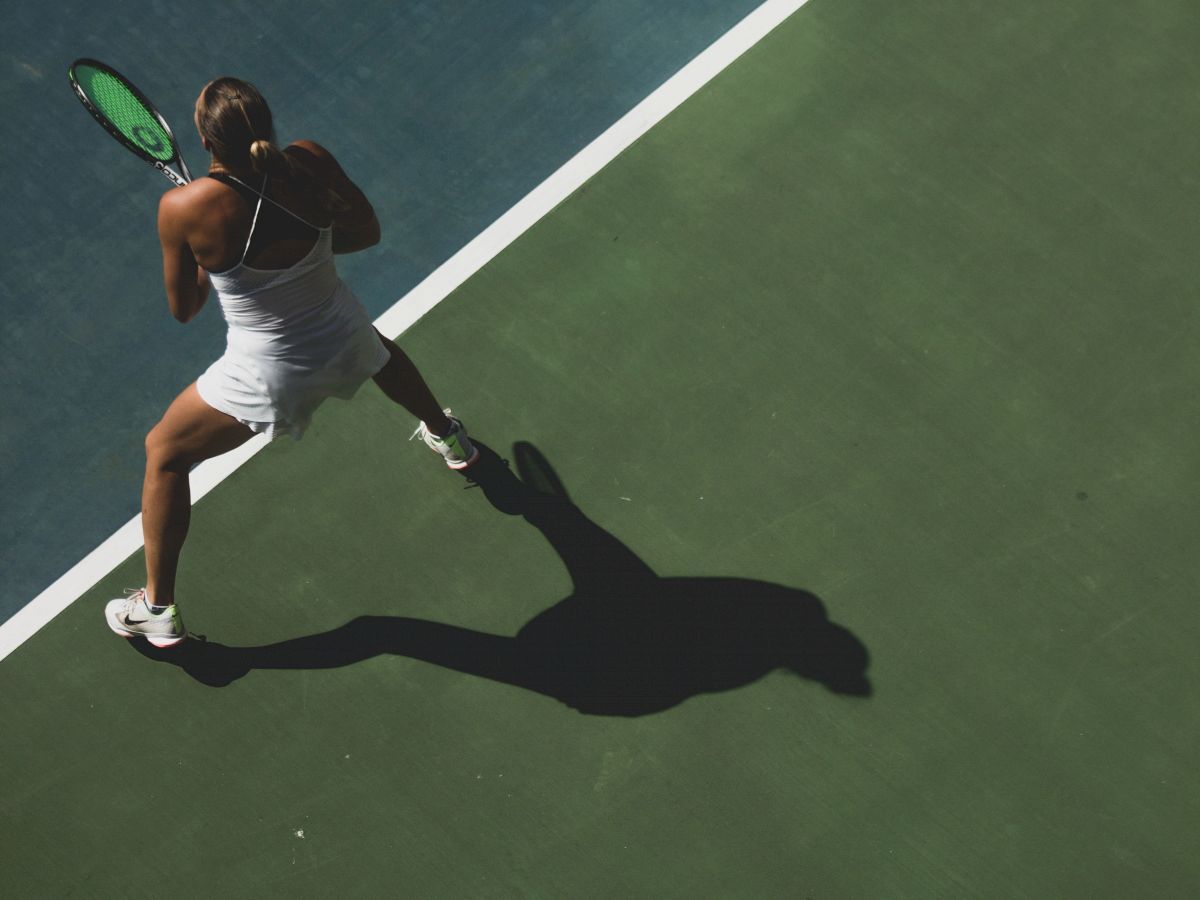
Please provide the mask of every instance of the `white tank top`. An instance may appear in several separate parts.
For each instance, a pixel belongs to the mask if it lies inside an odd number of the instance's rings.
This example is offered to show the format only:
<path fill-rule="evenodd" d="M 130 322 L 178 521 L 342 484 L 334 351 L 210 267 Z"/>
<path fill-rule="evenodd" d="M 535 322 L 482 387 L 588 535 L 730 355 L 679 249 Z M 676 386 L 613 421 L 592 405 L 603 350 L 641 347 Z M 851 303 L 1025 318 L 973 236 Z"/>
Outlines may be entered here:
<path fill-rule="evenodd" d="M 319 346 L 325 347 L 345 330 L 347 314 L 358 324 L 358 310 L 337 301 L 346 292 L 337 274 L 332 249 L 332 228 L 313 225 L 237 179 L 233 179 L 258 195 L 259 199 L 241 260 L 230 269 L 209 275 L 229 329 L 228 342 L 230 347 L 252 355 L 278 358 L 295 355 L 307 356 Z M 319 235 L 306 257 L 284 269 L 256 269 L 244 263 L 264 199 L 313 228 Z"/>
<path fill-rule="evenodd" d="M 260 196 L 241 261 L 226 271 L 209 274 L 228 327 L 226 353 L 196 380 L 197 390 L 209 405 L 274 438 L 287 433 L 299 439 L 316 409 L 328 397 L 351 398 L 362 383 L 385 366 L 391 355 L 375 331 L 365 308 L 337 276 L 332 254 L 332 229 L 309 225 L 318 235 L 307 256 L 285 269 L 263 270 L 244 264 L 262 206 L 263 192 L 250 190 Z"/>

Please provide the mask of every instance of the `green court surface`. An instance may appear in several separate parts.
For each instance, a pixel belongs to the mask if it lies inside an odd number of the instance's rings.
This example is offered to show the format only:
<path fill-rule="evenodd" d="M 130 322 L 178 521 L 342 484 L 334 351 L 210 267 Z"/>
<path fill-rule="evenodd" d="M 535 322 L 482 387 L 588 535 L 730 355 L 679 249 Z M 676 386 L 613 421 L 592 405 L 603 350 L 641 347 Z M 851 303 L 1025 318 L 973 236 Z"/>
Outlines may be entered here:
<path fill-rule="evenodd" d="M 12 897 L 1062 898 L 1194 897 L 1200 891 L 1197 679 L 1197 427 L 1191 411 L 1200 369 L 1197 244 L 1200 20 L 1189 3 L 890 3 L 814 0 L 431 312 L 402 341 L 471 431 L 537 488 L 537 448 L 575 502 L 533 505 L 500 462 L 490 458 L 472 486 L 407 438 L 413 425 L 369 385 L 353 403 L 327 405 L 304 442 L 271 445 L 196 506 L 179 589 L 186 621 L 209 642 L 153 662 L 104 628 L 102 602 L 142 582 L 140 554 L 120 567 L 0 665 L 0 872 Z"/>

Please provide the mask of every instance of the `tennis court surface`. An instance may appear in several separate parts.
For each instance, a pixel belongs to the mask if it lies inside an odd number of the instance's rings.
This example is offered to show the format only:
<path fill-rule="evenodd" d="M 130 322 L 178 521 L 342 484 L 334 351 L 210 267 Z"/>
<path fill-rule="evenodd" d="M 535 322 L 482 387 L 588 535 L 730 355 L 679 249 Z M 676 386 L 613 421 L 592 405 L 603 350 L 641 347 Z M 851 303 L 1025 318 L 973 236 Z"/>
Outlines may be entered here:
<path fill-rule="evenodd" d="M 1197 426 L 1190 412 L 1200 371 L 1197 246 L 1200 18 L 1187 3 L 935 4 L 812 0 L 429 312 L 401 341 L 489 452 L 471 481 L 444 469 L 377 391 L 324 407 L 303 442 L 271 444 L 196 505 L 180 578 L 181 609 L 198 640 L 181 653 L 142 651 L 106 632 L 102 603 L 142 581 L 140 553 L 122 564 L 0 663 L 0 872 L 11 896 L 350 897 L 1193 898 L 1199 890 L 1197 740 Z"/>

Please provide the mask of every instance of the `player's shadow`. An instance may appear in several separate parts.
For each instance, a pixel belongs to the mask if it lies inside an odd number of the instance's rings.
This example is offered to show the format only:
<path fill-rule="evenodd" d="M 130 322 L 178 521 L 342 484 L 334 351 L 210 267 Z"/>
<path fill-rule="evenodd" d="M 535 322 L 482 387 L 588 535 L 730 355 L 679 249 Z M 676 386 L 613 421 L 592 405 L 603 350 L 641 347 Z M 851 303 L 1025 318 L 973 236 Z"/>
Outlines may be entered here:
<path fill-rule="evenodd" d="M 573 594 L 532 618 L 512 638 L 416 618 L 363 615 L 332 631 L 257 647 L 231 647 L 196 639 L 164 652 L 137 641 L 141 653 L 179 666 L 201 682 L 220 687 L 255 669 L 315 669 L 340 667 L 382 654 L 400 655 L 542 693 L 586 714 L 636 716 L 664 711 L 698 694 L 724 691 L 747 685 L 778 668 L 820 683 L 835 693 L 864 697 L 870 695 L 867 648 L 849 630 L 828 620 L 823 603 L 806 591 L 740 578 L 659 577 L 620 541 L 591 521 L 574 505 L 546 460 L 531 444 L 514 446 L 518 478 L 501 458 L 485 447 L 469 478 L 499 512 L 523 517 L 546 537 L 566 565 L 574 584 Z"/>

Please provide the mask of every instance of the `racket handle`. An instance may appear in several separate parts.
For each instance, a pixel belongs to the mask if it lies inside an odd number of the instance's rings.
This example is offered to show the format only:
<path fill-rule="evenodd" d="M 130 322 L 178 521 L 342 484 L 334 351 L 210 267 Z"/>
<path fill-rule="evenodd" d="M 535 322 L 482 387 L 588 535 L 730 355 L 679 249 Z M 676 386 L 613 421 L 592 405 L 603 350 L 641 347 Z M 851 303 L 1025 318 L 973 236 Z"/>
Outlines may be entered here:
<path fill-rule="evenodd" d="M 189 172 L 187 178 L 176 173 L 161 162 L 154 162 L 155 167 L 176 186 L 184 186 L 191 180 Z M 185 173 L 187 173 L 186 165 L 181 165 Z"/>

